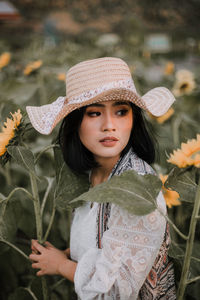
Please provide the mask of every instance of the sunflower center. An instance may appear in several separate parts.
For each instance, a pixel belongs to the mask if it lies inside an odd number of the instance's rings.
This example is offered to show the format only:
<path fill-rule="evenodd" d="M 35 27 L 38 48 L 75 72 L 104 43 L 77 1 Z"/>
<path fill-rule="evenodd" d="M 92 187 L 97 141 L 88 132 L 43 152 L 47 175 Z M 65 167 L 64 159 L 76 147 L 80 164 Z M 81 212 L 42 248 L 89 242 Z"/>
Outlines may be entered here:
<path fill-rule="evenodd" d="M 188 83 L 184 83 L 180 86 L 180 90 L 185 91 L 183 90 L 187 89 L 188 85 Z"/>

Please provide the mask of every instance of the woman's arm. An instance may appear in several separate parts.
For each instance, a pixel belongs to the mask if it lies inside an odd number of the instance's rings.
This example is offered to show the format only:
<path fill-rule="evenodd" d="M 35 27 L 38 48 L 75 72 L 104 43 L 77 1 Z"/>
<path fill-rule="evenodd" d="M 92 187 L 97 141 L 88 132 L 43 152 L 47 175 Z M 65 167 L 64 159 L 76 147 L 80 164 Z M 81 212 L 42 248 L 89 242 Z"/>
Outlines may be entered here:
<path fill-rule="evenodd" d="M 166 224 L 165 218 L 157 210 L 145 216 L 136 216 L 131 214 L 127 211 L 116 205 L 112 204 L 109 222 L 109 229 L 104 232 L 102 240 L 102 249 L 98 249 L 92 248 L 87 251 L 78 262 L 74 280 L 76 292 L 81 299 L 93 300 L 112 299 L 117 299 L 136 300 L 140 289 L 153 265 L 163 241 Z M 161 192 L 158 197 L 158 205 L 164 212 L 165 208 L 165 202 Z"/>
<path fill-rule="evenodd" d="M 29 258 L 33 261 L 32 266 L 35 269 L 41 269 L 37 272 L 37 276 L 48 275 L 60 275 L 64 277 L 73 282 L 74 280 L 74 276 L 76 269 L 77 263 L 69 259 L 69 256 L 70 252 L 69 248 L 64 251 L 62 251 L 56 248 L 51 244 L 48 242 L 45 243 L 45 247 L 39 244 L 37 240 L 32 240 L 32 244 L 31 247 L 33 252 L 30 254 Z"/>

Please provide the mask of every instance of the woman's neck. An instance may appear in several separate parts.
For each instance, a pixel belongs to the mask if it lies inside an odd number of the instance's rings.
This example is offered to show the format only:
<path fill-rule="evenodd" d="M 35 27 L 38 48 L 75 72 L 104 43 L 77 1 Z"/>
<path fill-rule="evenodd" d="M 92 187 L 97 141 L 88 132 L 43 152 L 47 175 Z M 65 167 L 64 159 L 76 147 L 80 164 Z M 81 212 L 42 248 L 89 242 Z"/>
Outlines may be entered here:
<path fill-rule="evenodd" d="M 103 182 L 107 181 L 108 178 L 113 168 L 117 162 L 119 158 L 120 157 L 116 157 L 114 158 L 108 158 L 98 159 L 97 161 L 100 166 L 101 167 L 94 168 L 91 173 L 91 186 L 94 186 Z"/>

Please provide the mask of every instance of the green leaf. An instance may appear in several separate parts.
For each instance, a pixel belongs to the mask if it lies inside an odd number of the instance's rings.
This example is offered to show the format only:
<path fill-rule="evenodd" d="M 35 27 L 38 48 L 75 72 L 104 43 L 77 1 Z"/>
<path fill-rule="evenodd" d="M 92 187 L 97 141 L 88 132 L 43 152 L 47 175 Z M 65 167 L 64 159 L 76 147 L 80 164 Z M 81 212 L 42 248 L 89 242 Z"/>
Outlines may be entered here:
<path fill-rule="evenodd" d="M 14 239 L 17 229 L 16 218 L 15 213 L 16 215 L 16 203 L 12 203 L 6 202 L 6 207 L 4 207 L 4 212 L 2 216 L 1 214 L 0 221 L 0 237 L 1 237 L 6 240 L 11 241 Z"/>
<path fill-rule="evenodd" d="M 1 192 L 0 195 L 0 203 L 6 199 L 6 198 Z"/>
<path fill-rule="evenodd" d="M 168 253 L 170 257 L 174 257 L 173 258 L 178 260 L 182 263 L 184 258 L 185 248 L 184 250 L 182 245 L 180 245 L 173 240 L 171 240 L 169 251 Z"/>
<path fill-rule="evenodd" d="M 104 202 L 109 202 L 114 203 L 129 211 L 131 213 L 137 215 L 145 215 L 151 212 L 156 209 L 156 200 L 157 196 L 161 189 L 162 184 L 158 177 L 149 174 L 147 175 L 139 175 L 134 170 L 124 172 L 122 175 L 113 177 L 108 181 L 103 183 L 96 186 L 72 201 L 73 202 L 82 200 L 84 201 L 106 203 Z"/>
<path fill-rule="evenodd" d="M 4 88 L 2 85 L 2 89 L 1 92 L 2 96 L 6 97 L 6 99 L 12 99 L 15 103 L 20 104 L 26 103 L 30 98 L 32 98 L 38 89 L 39 87 L 37 83 L 19 82 L 12 80 L 10 80 L 5 86 Z"/>
<path fill-rule="evenodd" d="M 28 149 L 24 147 L 20 146 L 9 146 L 7 149 L 8 153 L 14 158 L 17 164 L 18 164 L 25 169 L 35 176 L 36 176 L 35 172 L 34 157 L 32 152 Z"/>
<path fill-rule="evenodd" d="M 180 196 L 180 200 L 182 201 L 189 202 L 193 203 L 194 202 L 197 186 L 195 182 L 195 168 L 184 169 L 180 169 L 176 167 L 171 170 L 171 171 L 168 176 L 168 178 L 165 183 L 165 187 L 170 190 L 174 190 L 178 192 Z"/>
<path fill-rule="evenodd" d="M 21 232 L 25 233 L 26 237 L 33 238 L 34 235 L 35 237 L 35 229 L 36 231 L 35 224 L 35 216 L 33 210 L 33 202 L 28 200 L 30 199 L 20 198 L 20 204 L 19 202 L 20 207 L 19 211 L 15 212 L 15 217 L 17 218 L 18 222 L 18 228 L 19 228 Z"/>
<path fill-rule="evenodd" d="M 59 146 L 53 148 L 55 163 L 56 179 L 57 183 L 58 181 L 60 170 L 64 162 L 64 161 L 63 157 L 62 152 Z"/>
<path fill-rule="evenodd" d="M 192 257 L 191 258 L 190 268 L 191 276 L 189 277 L 194 277 L 199 276 L 200 272 L 200 254 L 199 256 L 200 250 L 200 244 L 197 239 L 197 241 L 194 241 Z"/>
<path fill-rule="evenodd" d="M 29 289 L 26 289 L 22 287 L 18 287 L 15 291 L 14 293 L 10 294 L 9 298 L 7 299 L 10 300 L 14 300 L 18 299 L 23 300 L 33 300 L 33 298 L 28 290 Z"/>
<path fill-rule="evenodd" d="M 70 206 L 72 207 L 73 205 L 69 205 L 69 201 L 77 197 L 88 190 L 89 186 L 88 175 L 80 175 L 73 173 L 63 160 L 61 151 L 59 148 L 55 148 L 54 151 L 55 158 L 56 172 L 56 177 L 57 183 L 55 193 L 55 200 L 56 206 L 62 208 L 66 209 Z"/>
<path fill-rule="evenodd" d="M 6 209 L 7 202 L 8 204 L 7 200 L 1 193 L 0 196 L 0 222 L 3 217 Z M 4 198 L 1 197 L 3 196 Z"/>
<path fill-rule="evenodd" d="M 0 120 L 2 124 L 8 117 L 11 117 L 10 112 L 14 112 L 18 110 L 19 109 L 19 105 L 14 104 L 12 101 L 6 100 L 4 101 L 0 101 L 1 105 L 0 116 Z"/>

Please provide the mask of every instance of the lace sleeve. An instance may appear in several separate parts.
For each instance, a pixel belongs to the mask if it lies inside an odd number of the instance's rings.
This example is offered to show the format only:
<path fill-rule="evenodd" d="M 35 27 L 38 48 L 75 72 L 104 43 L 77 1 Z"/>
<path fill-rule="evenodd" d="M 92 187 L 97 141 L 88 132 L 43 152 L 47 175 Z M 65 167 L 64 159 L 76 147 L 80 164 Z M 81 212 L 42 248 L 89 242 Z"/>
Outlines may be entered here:
<path fill-rule="evenodd" d="M 111 213 L 109 221 L 109 229 L 104 232 L 102 240 L 102 249 L 98 249 L 94 248 L 90 249 L 86 252 L 78 263 L 75 275 L 75 288 L 78 295 L 81 299 L 88 300 L 96 299 L 101 300 L 121 299 L 132 300 L 137 299 L 138 293 L 148 274 L 153 264 L 158 253 L 163 240 L 166 223 L 165 219 L 157 210 L 145 216 L 136 216 L 129 213 L 118 206 L 113 204 L 111 207 Z M 166 210 L 164 199 L 161 191 L 157 200 L 158 206 L 165 214 Z"/>

